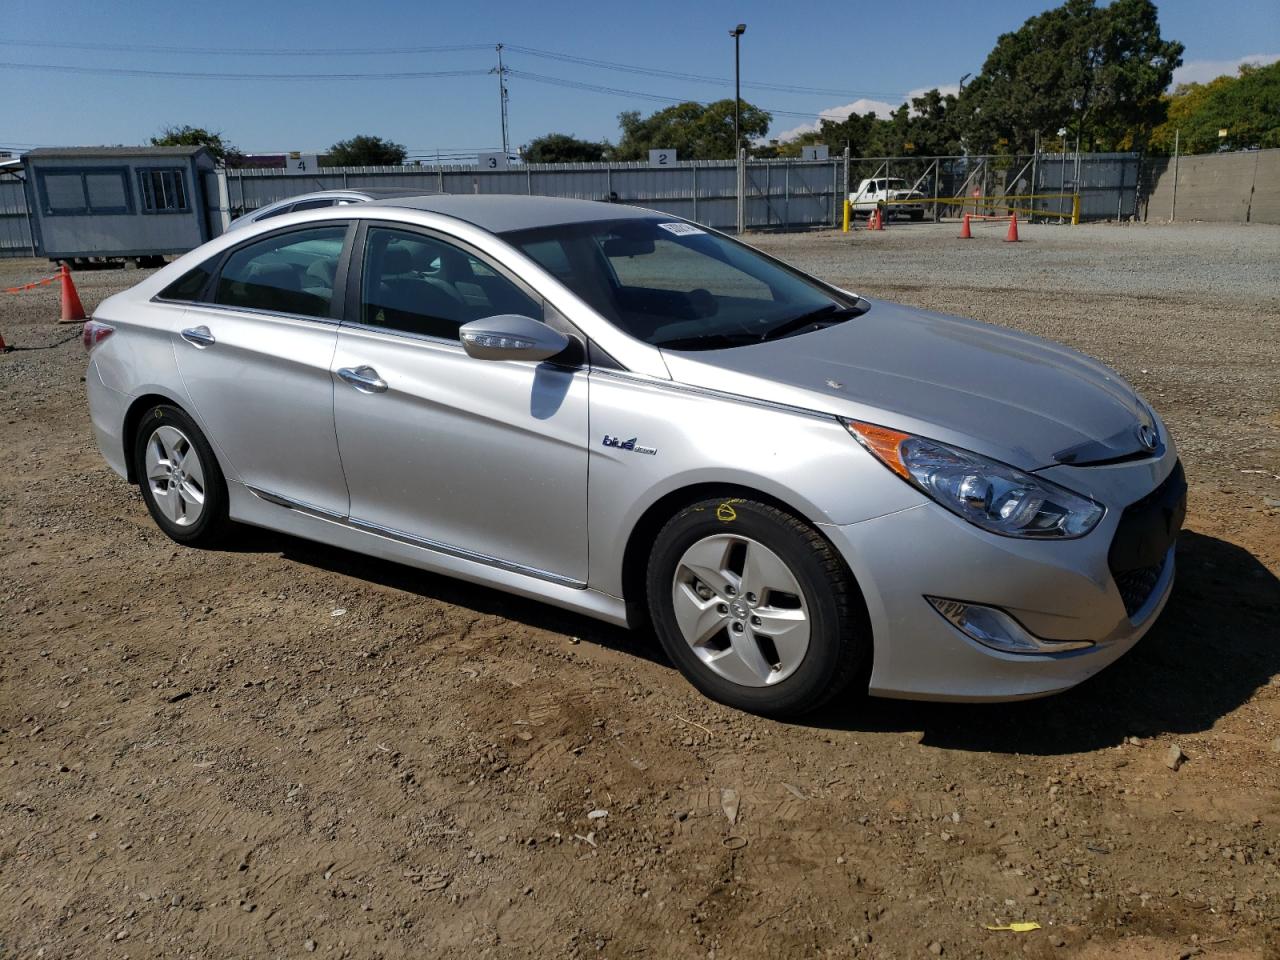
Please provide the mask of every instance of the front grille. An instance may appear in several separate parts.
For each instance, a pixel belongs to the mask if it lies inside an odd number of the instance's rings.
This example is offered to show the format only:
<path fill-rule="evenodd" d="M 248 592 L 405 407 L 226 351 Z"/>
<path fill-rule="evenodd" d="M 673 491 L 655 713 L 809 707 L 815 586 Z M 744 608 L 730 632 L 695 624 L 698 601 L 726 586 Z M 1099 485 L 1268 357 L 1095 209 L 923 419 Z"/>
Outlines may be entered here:
<path fill-rule="evenodd" d="M 1127 571 L 1113 576 L 1122 598 L 1127 616 L 1132 617 L 1146 602 L 1159 579 L 1163 569 L 1163 564 Z"/>
<path fill-rule="evenodd" d="M 1185 515 L 1187 485 L 1180 461 L 1164 482 L 1144 498 L 1128 506 L 1122 515 L 1110 548 L 1108 558 L 1110 569 L 1124 603 L 1127 615 L 1131 617 L 1146 603 L 1161 575 L 1168 552 L 1175 542 Z"/>

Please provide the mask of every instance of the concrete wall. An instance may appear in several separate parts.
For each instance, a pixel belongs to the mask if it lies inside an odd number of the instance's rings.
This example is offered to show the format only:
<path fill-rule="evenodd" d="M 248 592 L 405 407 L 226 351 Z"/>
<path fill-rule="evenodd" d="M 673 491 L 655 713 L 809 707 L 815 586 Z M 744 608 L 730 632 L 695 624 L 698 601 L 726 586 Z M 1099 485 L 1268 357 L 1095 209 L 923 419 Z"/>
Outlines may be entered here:
<path fill-rule="evenodd" d="M 1149 160 L 1146 179 L 1147 185 L 1144 218 L 1150 220 L 1197 220 L 1280 224 L 1280 149 L 1179 157 L 1176 167 L 1171 157 Z"/>

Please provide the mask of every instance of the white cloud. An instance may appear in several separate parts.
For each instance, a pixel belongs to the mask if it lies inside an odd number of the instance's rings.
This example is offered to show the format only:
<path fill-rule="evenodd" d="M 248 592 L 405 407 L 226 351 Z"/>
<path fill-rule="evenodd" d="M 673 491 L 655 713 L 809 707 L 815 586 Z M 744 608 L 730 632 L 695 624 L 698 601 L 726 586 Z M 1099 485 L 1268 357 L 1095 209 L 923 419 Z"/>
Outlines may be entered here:
<path fill-rule="evenodd" d="M 944 96 L 949 95 L 958 95 L 959 91 L 959 84 L 941 84 L 934 87 L 924 87 L 911 90 L 905 95 L 908 102 L 913 99 L 922 96 L 931 90 L 936 89 Z"/>
<path fill-rule="evenodd" d="M 881 118 L 888 118 L 896 107 L 886 102 L 864 98 L 861 98 L 850 103 L 821 110 L 813 122 L 804 123 L 778 134 L 776 139 L 783 142 L 792 140 L 806 133 L 817 131 L 822 120 L 841 122 L 853 114 L 861 115 L 872 112 Z"/>
<path fill-rule="evenodd" d="M 1223 75 L 1236 76 L 1240 64 L 1251 63 L 1263 66 L 1280 61 L 1280 53 L 1261 53 L 1248 55 L 1232 60 L 1189 60 L 1174 71 L 1173 78 L 1174 85 L 1182 83 L 1204 83 Z"/>
<path fill-rule="evenodd" d="M 804 134 L 818 131 L 822 119 L 839 122 L 854 114 L 863 115 L 870 112 L 882 119 L 888 119 L 897 108 L 897 105 L 874 99 L 861 98 L 850 103 L 823 109 L 813 122 L 799 124 L 770 138 L 784 142 L 792 140 Z M 934 87 L 922 87 L 909 91 L 905 96 L 903 103 L 923 95 Z M 957 94 L 959 89 L 957 84 L 943 84 L 935 86 L 943 95 Z"/>

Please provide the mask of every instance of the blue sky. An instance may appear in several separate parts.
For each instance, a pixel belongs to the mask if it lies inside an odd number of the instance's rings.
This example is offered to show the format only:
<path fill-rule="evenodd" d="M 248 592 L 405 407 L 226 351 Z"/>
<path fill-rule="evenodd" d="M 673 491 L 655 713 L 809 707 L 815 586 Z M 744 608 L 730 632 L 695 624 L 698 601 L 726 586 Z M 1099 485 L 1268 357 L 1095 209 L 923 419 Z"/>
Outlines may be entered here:
<path fill-rule="evenodd" d="M 936 86 L 953 91 L 962 74 L 976 72 L 998 36 L 1054 4 L 1024 0 L 958 5 L 951 0 L 901 0 L 895 3 L 655 0 L 641 4 L 484 0 L 463 3 L 324 0 L 267 3 L 232 0 L 201 4 L 168 0 L 60 0 L 55 9 L 44 0 L 6 0 L 0 42 L 0 147 L 142 143 L 168 122 L 216 128 L 245 151 L 318 150 L 357 132 L 385 136 L 409 146 L 411 155 L 491 149 L 500 144 L 496 77 L 483 73 L 497 63 L 491 47 L 416 52 L 418 48 L 503 42 L 515 47 L 699 77 L 733 78 L 733 44 L 727 30 L 739 21 L 748 24 L 742 43 L 743 98 L 776 111 L 771 137 L 811 125 L 818 115 L 889 108 L 914 91 Z M 659 109 L 665 102 L 636 95 L 706 100 L 732 96 L 731 84 L 620 71 L 508 49 L 511 147 L 551 130 L 616 141 L 619 111 Z M 1275 0 L 1168 0 L 1158 3 L 1163 34 L 1187 45 L 1180 79 L 1203 80 L 1234 69 L 1240 59 L 1280 60 L 1280 4 Z M 14 68 L 13 64 L 184 73 L 246 74 L 468 72 L 458 76 L 347 80 L 238 79 L 108 75 Z M 238 55 L 230 50 L 331 51 L 336 48 L 389 51 L 380 54 Z M 614 88 L 609 94 L 550 83 L 547 79 Z M 805 91 L 754 88 L 752 81 L 809 89 Z M 143 46 L 204 49 L 209 52 L 142 50 Z M 83 49 L 31 44 L 81 44 Z"/>

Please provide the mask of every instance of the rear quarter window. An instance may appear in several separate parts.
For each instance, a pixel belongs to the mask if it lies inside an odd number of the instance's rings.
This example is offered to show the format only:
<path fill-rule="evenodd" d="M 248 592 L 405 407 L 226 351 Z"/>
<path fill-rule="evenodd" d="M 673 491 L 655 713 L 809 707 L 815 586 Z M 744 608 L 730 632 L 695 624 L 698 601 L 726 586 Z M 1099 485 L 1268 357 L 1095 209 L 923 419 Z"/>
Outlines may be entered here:
<path fill-rule="evenodd" d="M 215 257 L 186 272 L 176 280 L 161 290 L 158 296 L 162 299 L 184 302 L 194 302 L 200 299 L 212 275 L 217 258 Z"/>

